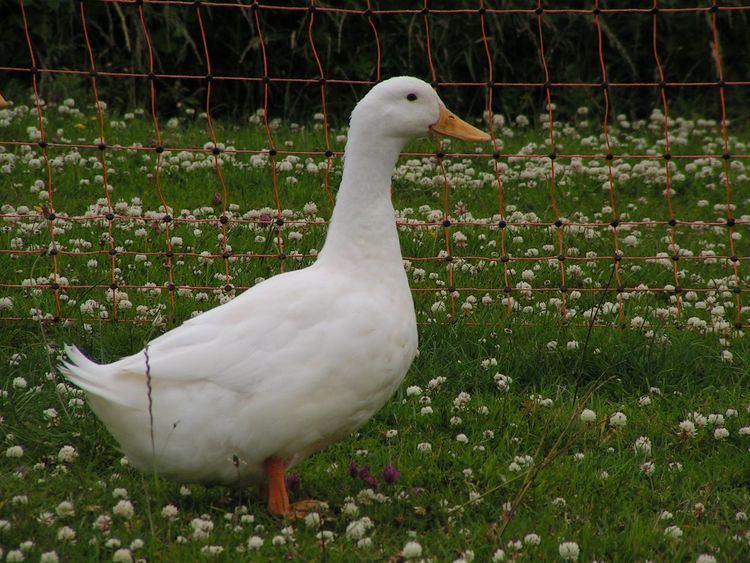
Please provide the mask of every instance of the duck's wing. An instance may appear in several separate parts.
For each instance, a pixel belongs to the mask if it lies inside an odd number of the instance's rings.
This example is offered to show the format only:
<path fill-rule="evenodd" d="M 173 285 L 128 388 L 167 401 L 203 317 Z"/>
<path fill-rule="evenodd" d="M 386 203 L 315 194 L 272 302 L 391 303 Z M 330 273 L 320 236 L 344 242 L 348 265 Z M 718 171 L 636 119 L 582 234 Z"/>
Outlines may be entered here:
<path fill-rule="evenodd" d="M 68 361 L 61 368 L 64 374 L 75 383 L 94 395 L 123 406 L 143 408 L 147 378 L 154 388 L 202 385 L 246 393 L 263 392 L 265 386 L 278 384 L 277 376 L 292 377 L 316 367 L 325 371 L 325 364 L 336 361 L 334 352 L 321 345 L 321 340 L 329 342 L 335 333 L 346 339 L 345 331 L 359 329 L 349 324 L 357 315 L 340 315 L 341 311 L 352 310 L 345 281 L 310 268 L 275 276 L 227 303 L 190 320 L 150 342 L 142 351 L 110 364 L 100 365 L 89 360 L 76 348 L 67 348 Z"/>

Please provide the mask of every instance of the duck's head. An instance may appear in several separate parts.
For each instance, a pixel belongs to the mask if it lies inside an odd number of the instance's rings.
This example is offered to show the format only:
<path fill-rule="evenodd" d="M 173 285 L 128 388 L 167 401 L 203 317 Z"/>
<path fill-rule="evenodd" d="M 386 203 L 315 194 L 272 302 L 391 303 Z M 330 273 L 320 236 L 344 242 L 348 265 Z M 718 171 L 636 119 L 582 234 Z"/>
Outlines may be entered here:
<path fill-rule="evenodd" d="M 428 83 L 413 77 L 403 76 L 388 79 L 375 85 L 357 105 L 352 114 L 351 125 L 369 132 L 374 135 L 397 139 L 405 143 L 413 139 L 424 136 L 431 132 L 470 141 L 489 141 L 491 136 L 460 119 L 446 108 L 433 88 Z"/>

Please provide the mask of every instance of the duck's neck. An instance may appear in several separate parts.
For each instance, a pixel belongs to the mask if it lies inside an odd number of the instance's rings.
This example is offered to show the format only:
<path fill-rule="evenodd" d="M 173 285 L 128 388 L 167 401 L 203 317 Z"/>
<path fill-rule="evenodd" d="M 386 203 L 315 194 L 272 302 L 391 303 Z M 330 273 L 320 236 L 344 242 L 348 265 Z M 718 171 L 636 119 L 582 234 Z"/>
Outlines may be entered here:
<path fill-rule="evenodd" d="M 342 179 L 326 240 L 319 258 L 320 264 L 331 264 L 338 268 L 353 268 L 357 270 L 394 270 L 403 272 L 401 253 L 393 208 L 390 195 L 391 178 L 403 143 L 397 139 L 366 135 L 360 128 L 354 126 L 350 129 L 345 151 Z"/>

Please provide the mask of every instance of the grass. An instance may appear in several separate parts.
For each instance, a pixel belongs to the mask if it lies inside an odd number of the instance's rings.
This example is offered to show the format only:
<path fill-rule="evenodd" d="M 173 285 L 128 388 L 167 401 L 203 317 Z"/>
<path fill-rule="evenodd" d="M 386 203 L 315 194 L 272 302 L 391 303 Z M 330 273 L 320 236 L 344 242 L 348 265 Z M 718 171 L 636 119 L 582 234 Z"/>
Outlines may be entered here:
<path fill-rule="evenodd" d="M 88 160 L 54 166 L 54 194 L 62 301 L 58 312 L 48 284 L 54 271 L 52 256 L 0 252 L 1 299 L 0 375 L 0 548 L 10 560 L 36 560 L 49 551 L 68 561 L 121 558 L 156 560 L 238 560 L 237 549 L 258 560 L 382 560 L 408 555 L 407 542 L 419 542 L 424 559 L 489 561 L 501 549 L 508 560 L 559 560 L 561 542 L 577 542 L 581 559 L 689 561 L 708 553 L 723 562 L 749 559 L 747 514 L 749 507 L 747 456 L 750 426 L 747 339 L 732 327 L 738 316 L 733 271 L 728 260 L 690 260 L 709 250 L 726 257 L 732 231 L 737 256 L 748 256 L 744 219 L 750 200 L 742 198 L 750 186 L 741 161 L 731 165 L 737 228 L 676 226 L 683 296 L 662 287 L 675 283 L 673 266 L 636 259 L 677 250 L 669 247 L 671 228 L 661 223 L 621 226 L 624 255 L 620 282 L 611 281 L 612 260 L 593 260 L 615 253 L 611 229 L 564 229 L 570 323 L 561 321 L 559 293 L 523 292 L 522 281 L 537 289 L 561 285 L 558 261 L 523 262 L 517 259 L 561 254 L 555 229 L 516 225 L 507 234 L 513 313 L 504 302 L 504 263 L 486 259 L 501 256 L 502 234 L 495 226 L 499 210 L 490 159 L 447 159 L 451 253 L 485 259 L 454 259 L 454 299 L 445 262 L 412 260 L 408 267 L 420 323 L 420 354 L 395 397 L 360 432 L 293 469 L 302 477 L 294 498 L 322 498 L 330 504 L 319 525 L 291 524 L 269 517 L 257 492 L 181 486 L 135 470 L 124 463 L 115 443 L 82 400 L 82 395 L 54 373 L 62 343 L 73 342 L 101 362 L 139 350 L 150 337 L 228 297 L 223 285 L 244 287 L 288 269 L 309 265 L 323 241 L 331 204 L 324 188 L 325 173 L 301 159 L 302 170 L 279 171 L 279 194 L 287 221 L 281 230 L 287 261 L 251 255 L 277 255 L 276 230 L 269 225 L 229 220 L 227 242 L 236 254 L 227 279 L 220 240 L 221 188 L 212 164 L 186 169 L 167 153 L 161 186 L 174 215 L 210 219 L 199 226 L 177 219 L 170 228 L 175 257 L 169 262 L 163 222 L 127 214 L 127 209 L 158 212 L 154 154 L 106 150 L 113 205 L 121 202 L 113 228 L 119 285 L 117 323 L 108 288 L 112 275 L 107 220 L 65 221 L 67 216 L 102 210 L 103 185 L 97 181 L 99 152 L 80 151 Z M 433 226 L 404 226 L 401 230 L 404 257 L 435 257 L 444 248 L 442 175 L 435 161 L 403 162 L 394 179 L 394 203 L 402 221 L 433 222 Z M 15 148 L 5 153 L 3 226 L 0 249 L 47 249 L 50 233 L 36 181 L 47 179 L 43 163 L 32 162 L 39 152 Z M 715 221 L 726 214 L 721 162 L 706 161 L 691 169 L 689 160 L 674 159 L 674 215 L 683 221 Z M 502 157 L 505 202 L 509 223 L 555 221 L 546 161 L 515 162 Z M 605 160 L 579 170 L 560 160 L 555 195 L 563 217 L 578 223 L 610 222 Z M 266 160 L 223 155 L 231 218 L 275 215 L 274 189 Z M 668 219 L 660 161 L 652 171 L 646 162 L 628 170 L 615 158 L 615 207 L 621 220 Z M 657 116 L 640 124 L 614 123 L 615 153 L 662 151 Z M 48 107 L 50 138 L 92 141 L 99 135 L 94 111 L 84 107 L 79 116 Z M 674 125 L 675 153 L 721 152 L 720 126 L 691 119 L 693 127 Z M 558 134 L 558 152 L 601 152 L 597 116 L 581 116 Z M 107 115 L 107 144 L 153 143 L 153 126 L 145 117 Z M 314 151 L 324 146 L 320 128 L 282 123 L 273 131 L 280 147 Z M 165 128 L 165 146 L 202 146 L 207 140 L 203 121 L 188 113 L 173 127 Z M 219 123 L 219 140 L 239 148 L 268 146 L 259 123 Z M 510 125 L 500 132 L 506 155 L 533 143 L 532 152 L 549 153 L 542 128 Z M 18 107 L 0 115 L 2 139 L 27 139 L 36 119 Z M 643 282 L 658 292 L 623 294 L 621 318 L 617 294 L 573 290 L 620 284 L 632 288 Z M 350 465 L 368 466 L 379 482 L 376 489 L 350 474 Z M 50 314 L 71 320 L 58 323 L 6 319 Z M 385 483 L 380 474 L 389 465 L 401 472 L 396 483 Z M 746 153 L 747 137 L 731 137 L 731 152 Z M 598 326 L 588 333 L 585 313 L 599 307 Z M 693 438 L 680 431 L 679 424 L 692 416 L 697 428 Z M 170 268 L 178 290 L 173 305 L 165 286 Z M 613 428 L 609 419 L 616 411 L 627 415 L 625 427 Z M 497 372 L 513 379 L 505 391 L 496 384 Z M 418 141 L 409 149 L 435 151 L 431 141 Z M 595 423 L 579 420 L 583 408 L 596 412 Z M 161 515 L 167 504 L 179 509 L 173 521 Z M 336 158 L 329 185 L 336 189 L 340 162 Z M 650 453 L 634 446 L 640 437 L 650 438 Z M 679 539 L 664 533 L 669 525 L 680 528 Z M 50 148 L 51 159 L 74 152 Z M 133 515 L 120 504 L 124 496 L 134 505 Z M 333 540 L 321 541 L 320 530 L 334 532 Z M 247 543 L 254 535 L 264 541 L 257 549 Z M 749 282 L 740 262 L 741 286 Z M 201 260 L 194 255 L 204 251 L 215 257 Z M 212 527 L 205 539 L 195 529 Z"/>

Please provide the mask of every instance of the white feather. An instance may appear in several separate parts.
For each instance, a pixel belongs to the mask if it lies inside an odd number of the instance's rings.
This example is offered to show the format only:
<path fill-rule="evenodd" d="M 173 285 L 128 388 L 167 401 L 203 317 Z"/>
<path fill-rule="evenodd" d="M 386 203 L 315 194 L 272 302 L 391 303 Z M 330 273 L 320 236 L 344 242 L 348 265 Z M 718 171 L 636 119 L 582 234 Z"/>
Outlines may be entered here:
<path fill-rule="evenodd" d="M 92 407 L 134 465 L 183 482 L 242 484 L 261 479 L 263 460 L 273 457 L 285 460 L 288 467 L 356 430 L 381 408 L 401 382 L 417 351 L 416 323 L 411 294 L 403 267 L 390 192 L 390 178 L 400 150 L 409 139 L 424 133 L 437 118 L 440 100 L 428 84 L 411 78 L 399 78 L 379 84 L 360 103 L 352 118 L 342 183 L 326 243 L 317 262 L 308 268 L 273 277 L 221 306 L 192 319 L 150 342 L 146 349 L 105 366 L 94 363 L 70 345 L 60 371 L 86 392 Z M 418 92 L 421 104 L 403 102 L 406 92 Z M 149 378 L 154 443 L 149 412 Z"/>

